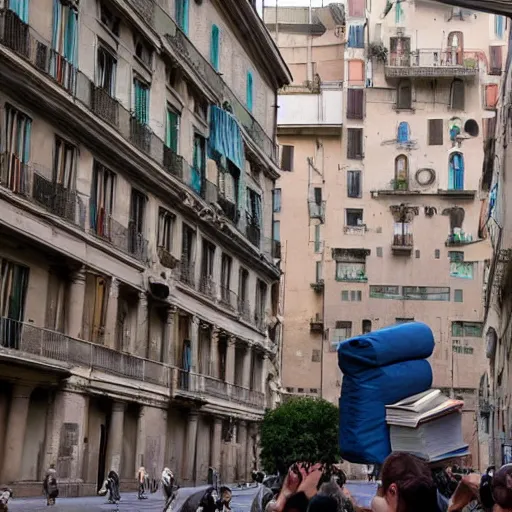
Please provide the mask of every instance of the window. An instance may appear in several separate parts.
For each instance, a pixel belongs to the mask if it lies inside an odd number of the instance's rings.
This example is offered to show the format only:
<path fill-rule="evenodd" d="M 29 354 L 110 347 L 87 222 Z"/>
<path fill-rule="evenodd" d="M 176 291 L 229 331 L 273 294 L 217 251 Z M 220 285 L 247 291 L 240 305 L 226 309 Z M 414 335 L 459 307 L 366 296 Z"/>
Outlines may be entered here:
<path fill-rule="evenodd" d="M 458 152 L 455 152 L 450 155 L 449 160 L 449 173 L 448 190 L 464 190 L 464 159 L 462 154 Z"/>
<path fill-rule="evenodd" d="M 199 289 L 203 293 L 210 296 L 213 296 L 215 292 L 214 287 L 213 278 L 216 246 L 203 238 L 202 243 L 201 277 Z"/>
<path fill-rule="evenodd" d="M 450 262 L 459 262 L 464 261 L 464 252 L 460 251 L 449 251 L 448 254 Z"/>
<path fill-rule="evenodd" d="M 97 235 L 110 239 L 111 235 L 111 221 L 114 204 L 115 180 L 115 174 L 105 167 L 97 162 L 95 162 L 93 173 L 93 178 L 92 182 L 90 208 L 90 227 Z"/>
<path fill-rule="evenodd" d="M 483 324 L 479 322 L 453 321 L 452 324 L 452 337 L 474 337 L 481 338 L 483 333 Z"/>
<path fill-rule="evenodd" d="M 294 163 L 294 146 L 284 145 L 281 148 L 281 171 L 293 171 Z"/>
<path fill-rule="evenodd" d="M 193 147 L 193 165 L 191 171 L 190 182 L 189 184 L 194 191 L 198 194 L 200 194 L 203 188 L 203 181 L 205 176 L 206 158 L 206 139 L 201 135 L 195 132 L 194 136 Z"/>
<path fill-rule="evenodd" d="M 193 268 L 195 264 L 194 259 L 194 254 L 196 237 L 196 233 L 192 228 L 185 224 L 183 224 L 182 233 L 182 240 L 181 255 L 183 267 L 182 270 L 182 276 L 183 274 L 183 270 L 190 273 L 189 277 L 190 277 L 192 284 L 193 282 Z"/>
<path fill-rule="evenodd" d="M 362 319 L 362 333 L 365 334 L 370 333 L 372 330 L 372 321 L 368 319 L 364 319 L 363 321 Z"/>
<path fill-rule="evenodd" d="M 278 241 L 282 240 L 281 239 L 280 234 L 280 221 L 274 221 L 273 224 L 273 240 Z"/>
<path fill-rule="evenodd" d="M 246 207 L 246 213 L 247 235 L 252 244 L 258 247 L 260 246 L 262 219 L 262 212 L 261 197 L 257 192 L 250 188 L 246 188 L 246 198 L 247 202 Z"/>
<path fill-rule="evenodd" d="M 73 3 L 62 0 L 53 0 L 53 18 L 52 41 L 52 49 L 51 68 L 52 76 L 62 85 L 67 88 L 71 89 L 74 83 L 74 75 L 77 64 L 78 21 L 78 12 L 77 7 Z"/>
<path fill-rule="evenodd" d="M 399 82 L 397 89 L 397 109 L 412 109 L 412 86 L 410 80 L 403 80 Z"/>
<path fill-rule="evenodd" d="M 316 224 L 314 228 L 314 249 L 315 253 L 319 253 L 321 250 L 321 239 L 320 228 L 320 224 Z"/>
<path fill-rule="evenodd" d="M 137 121 L 141 124 L 146 125 L 149 120 L 149 89 L 148 85 L 144 83 L 137 78 L 134 78 L 133 84 L 134 86 L 134 114 Z"/>
<path fill-rule="evenodd" d="M 413 322 L 416 320 L 413 318 L 408 318 L 399 317 L 395 318 L 395 324 L 400 324 Z"/>
<path fill-rule="evenodd" d="M 24 320 L 24 312 L 26 293 L 28 286 L 29 272 L 29 268 L 14 263 L 0 258 L 0 317 L 1 321 L 0 326 L 0 345 L 9 348 L 18 349 L 20 340 L 22 327 L 20 323 Z"/>
<path fill-rule="evenodd" d="M 412 227 L 410 223 L 406 222 L 394 222 L 394 229 L 393 246 L 400 247 L 413 247 L 413 240 Z"/>
<path fill-rule="evenodd" d="M 417 249 L 415 252 L 415 258 L 419 259 L 420 257 L 420 250 Z"/>
<path fill-rule="evenodd" d="M 238 198 L 239 194 L 240 170 L 227 159 L 227 169 L 219 168 L 218 179 L 219 202 L 225 213 L 229 218 L 237 223 L 239 214 L 237 208 L 239 200 Z"/>
<path fill-rule="evenodd" d="M 251 72 L 247 72 L 246 85 L 246 102 L 247 108 L 251 113 L 253 109 L 253 92 L 254 94 L 253 86 L 254 88 L 253 80 L 253 76 Z"/>
<path fill-rule="evenodd" d="M 392 286 L 386 285 L 370 285 L 370 298 L 395 299 L 400 299 L 401 297 L 400 293 L 399 286 L 391 285 Z"/>
<path fill-rule="evenodd" d="M 349 16 L 352 17 L 364 17 L 365 13 L 365 1 L 363 0 L 349 0 L 348 4 L 348 8 Z"/>
<path fill-rule="evenodd" d="M 318 261 L 316 262 L 315 263 L 315 282 L 318 283 L 323 279 L 323 270 L 322 261 Z"/>
<path fill-rule="evenodd" d="M 247 305 L 247 299 L 249 280 L 249 272 L 245 269 L 241 267 L 239 271 L 239 278 L 238 297 L 241 302 L 245 305 Z"/>
<path fill-rule="evenodd" d="M 323 219 L 324 215 L 324 207 L 322 199 L 322 189 L 318 187 L 309 188 L 309 194 L 309 202 L 308 200 L 310 218 L 314 218 Z"/>
<path fill-rule="evenodd" d="M 262 281 L 258 279 L 256 289 L 255 312 L 255 319 L 257 326 L 262 327 L 263 323 L 265 319 L 265 313 L 267 297 L 267 285 Z"/>
<path fill-rule="evenodd" d="M 29 194 L 29 178 L 27 165 L 30 159 L 31 133 L 32 120 L 27 116 L 6 103 L 5 112 L 5 129 L 6 135 L 5 146 L 6 158 L 5 169 L 2 169 L 2 180 L 3 184 L 16 193 L 23 194 Z"/>
<path fill-rule="evenodd" d="M 389 61 L 391 66 L 410 67 L 410 59 L 411 53 L 410 46 L 410 38 L 400 37 L 390 37 L 390 52 Z"/>
<path fill-rule="evenodd" d="M 408 159 L 406 155 L 398 155 L 395 160 L 395 190 L 408 190 L 409 182 L 409 174 Z"/>
<path fill-rule="evenodd" d="M 117 62 L 112 53 L 102 46 L 99 46 L 97 56 L 97 75 L 96 86 L 108 93 L 111 97 L 115 97 L 115 83 Z"/>
<path fill-rule="evenodd" d="M 464 110 L 465 102 L 465 89 L 464 82 L 459 79 L 454 79 L 451 85 L 450 98 L 450 107 L 455 110 Z"/>
<path fill-rule="evenodd" d="M 447 50 L 449 62 L 453 65 L 462 65 L 464 60 L 464 50 L 463 33 L 459 31 L 454 32 L 450 32 L 448 36 L 447 45 Z"/>
<path fill-rule="evenodd" d="M 331 341 L 331 346 L 334 351 L 336 350 L 339 343 L 352 337 L 352 322 L 344 321 L 336 321 L 335 329 L 333 329 L 333 333 Z"/>
<path fill-rule="evenodd" d="M 83 327 L 82 331 L 85 339 L 95 343 L 101 343 L 104 341 L 105 327 L 109 290 L 109 283 L 104 277 L 88 273 L 86 274 L 85 295 L 86 298 L 83 319 Z"/>
<path fill-rule="evenodd" d="M 376 253 L 377 257 L 383 257 L 383 248 L 381 247 L 377 247 L 376 249 Z"/>
<path fill-rule="evenodd" d="M 363 159 L 363 128 L 347 128 L 347 158 L 352 159 Z"/>
<path fill-rule="evenodd" d="M 450 287 L 438 287 L 408 286 L 404 286 L 402 295 L 404 300 L 416 300 L 439 301 L 450 301 Z"/>
<path fill-rule="evenodd" d="M 501 39 L 502 39 L 504 35 L 505 25 L 505 20 L 504 16 L 499 15 L 495 15 L 494 18 L 494 30 L 496 38 Z"/>
<path fill-rule="evenodd" d="M 363 209 L 345 209 L 345 226 L 363 226 Z"/>
<path fill-rule="evenodd" d="M 347 91 L 347 119 L 364 119 L 364 89 L 353 89 L 349 88 Z"/>
<path fill-rule="evenodd" d="M 440 259 L 440 251 L 439 249 L 435 249 L 435 259 Z"/>
<path fill-rule="evenodd" d="M 443 145 L 443 119 L 428 119 L 428 145 Z"/>
<path fill-rule="evenodd" d="M 281 210 L 281 188 L 277 188 L 273 190 L 273 212 L 277 213 L 282 211 Z"/>
<path fill-rule="evenodd" d="M 19 0 L 13 1 L 11 0 L 8 5 L 9 5 L 9 10 L 17 14 L 21 21 L 27 24 L 29 17 L 29 0 Z"/>
<path fill-rule="evenodd" d="M 366 270 L 366 265 L 365 261 L 358 262 L 350 261 L 351 262 L 343 261 L 336 261 L 336 281 L 360 281 L 365 282 L 367 281 Z"/>
<path fill-rule="evenodd" d="M 146 196 L 139 191 L 132 188 L 131 195 L 129 229 L 129 242 L 128 246 L 129 252 L 138 257 L 142 257 L 144 249 L 145 215 L 147 199 Z"/>
<path fill-rule="evenodd" d="M 220 46 L 220 32 L 218 26 L 214 24 L 212 27 L 211 32 L 210 55 L 210 62 L 215 70 L 219 70 Z"/>
<path fill-rule="evenodd" d="M 231 304 L 231 292 L 230 294 L 231 286 L 232 258 L 226 254 L 222 254 L 221 263 L 221 297 L 222 301 L 226 303 L 234 306 L 234 304 Z"/>
<path fill-rule="evenodd" d="M 75 189 L 76 155 L 76 147 L 60 138 L 56 136 L 53 175 L 54 184 L 55 183 L 66 189 L 71 190 Z"/>
<path fill-rule="evenodd" d="M 489 52 L 490 56 L 490 62 L 488 71 L 490 75 L 501 75 L 502 71 L 503 63 L 503 57 L 502 46 L 490 46 Z"/>
<path fill-rule="evenodd" d="M 347 173 L 347 194 L 349 198 L 359 198 L 362 196 L 361 185 L 361 171 L 357 170 L 348 170 Z"/>
<path fill-rule="evenodd" d="M 410 128 L 408 123 L 406 122 L 400 122 L 400 123 L 397 130 L 397 142 L 400 144 L 407 144 L 410 140 Z"/>
<path fill-rule="evenodd" d="M 455 261 L 450 261 L 450 277 L 466 279 L 473 279 L 474 271 L 474 267 L 473 262 Z"/>
<path fill-rule="evenodd" d="M 188 34 L 189 9 L 189 0 L 176 0 L 175 5 L 175 14 L 176 22 L 181 29 L 185 34 Z"/>
<path fill-rule="evenodd" d="M 349 25 L 349 34 L 347 42 L 347 46 L 350 48 L 364 48 L 364 25 Z"/>
<path fill-rule="evenodd" d="M 180 121 L 181 115 L 177 111 L 170 107 L 167 108 L 166 132 L 165 143 L 167 147 L 171 149 L 174 153 L 178 154 L 179 144 Z"/>
<path fill-rule="evenodd" d="M 364 61 L 360 60 L 349 60 L 348 65 L 348 82 L 349 86 L 352 85 L 364 85 L 365 76 L 365 68 Z"/>
<path fill-rule="evenodd" d="M 120 18 L 112 13 L 112 11 L 106 6 L 104 2 L 101 2 L 100 7 L 100 17 L 101 21 L 106 27 L 106 28 L 116 36 L 119 36 L 120 32 Z"/>
<path fill-rule="evenodd" d="M 359 290 L 349 290 L 351 291 L 343 290 L 341 294 L 341 300 L 343 301 L 360 302 L 362 299 L 362 292 Z"/>
<path fill-rule="evenodd" d="M 497 84 L 490 84 L 485 86 L 485 108 L 490 109 L 495 109 L 497 105 L 499 89 Z"/>
<path fill-rule="evenodd" d="M 159 248 L 165 249 L 169 253 L 171 253 L 173 245 L 174 230 L 175 220 L 175 215 L 165 209 L 160 207 L 159 209 L 158 226 L 158 238 L 157 242 Z"/>

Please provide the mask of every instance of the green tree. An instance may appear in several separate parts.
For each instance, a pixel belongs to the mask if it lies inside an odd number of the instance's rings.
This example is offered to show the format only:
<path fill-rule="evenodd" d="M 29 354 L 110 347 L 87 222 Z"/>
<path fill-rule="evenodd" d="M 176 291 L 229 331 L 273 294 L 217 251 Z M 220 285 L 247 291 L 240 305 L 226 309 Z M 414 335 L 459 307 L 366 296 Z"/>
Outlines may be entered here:
<path fill-rule="evenodd" d="M 264 468 L 269 474 L 278 471 L 283 474 L 288 470 L 289 466 L 296 462 L 307 462 L 314 463 L 319 462 L 331 464 L 340 461 L 338 442 L 339 410 L 335 405 L 323 399 L 307 398 L 292 398 L 275 409 L 267 411 L 264 417 L 261 430 L 261 460 Z"/>

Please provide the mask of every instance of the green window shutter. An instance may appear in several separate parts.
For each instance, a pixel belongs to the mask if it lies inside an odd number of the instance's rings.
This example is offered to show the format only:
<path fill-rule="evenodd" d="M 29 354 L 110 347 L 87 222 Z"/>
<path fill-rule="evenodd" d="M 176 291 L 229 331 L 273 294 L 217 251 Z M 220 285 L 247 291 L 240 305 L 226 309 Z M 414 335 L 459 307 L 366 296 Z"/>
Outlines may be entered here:
<path fill-rule="evenodd" d="M 246 101 L 248 110 L 252 112 L 253 108 L 253 76 L 251 72 L 247 72 L 247 82 Z"/>
<path fill-rule="evenodd" d="M 220 40 L 220 34 L 219 29 L 216 25 L 212 25 L 211 38 L 210 61 L 215 70 L 219 71 L 219 62 Z"/>
<path fill-rule="evenodd" d="M 179 124 L 179 115 L 172 110 L 168 109 L 167 112 L 166 142 L 166 146 L 173 150 L 176 154 L 178 151 L 178 146 Z"/>

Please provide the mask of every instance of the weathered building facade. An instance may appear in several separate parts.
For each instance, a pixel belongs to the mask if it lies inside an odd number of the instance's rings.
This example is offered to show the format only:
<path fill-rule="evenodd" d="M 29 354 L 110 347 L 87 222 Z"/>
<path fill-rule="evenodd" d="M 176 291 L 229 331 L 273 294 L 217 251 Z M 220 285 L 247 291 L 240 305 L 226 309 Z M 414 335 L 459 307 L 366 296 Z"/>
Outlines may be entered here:
<path fill-rule="evenodd" d="M 434 385 L 465 400 L 464 437 L 471 447 L 475 467 L 484 462 L 478 449 L 476 415 L 480 376 L 486 365 L 482 340 L 483 312 L 481 293 L 485 262 L 491 253 L 486 231 L 479 223 L 486 196 L 479 190 L 485 145 L 491 136 L 501 75 L 507 53 L 507 27 L 504 18 L 423 0 L 399 2 L 349 0 L 345 7 L 335 3 L 336 21 L 329 31 L 318 8 L 307 21 L 313 51 L 305 51 L 311 73 L 305 78 L 320 85 L 304 93 L 307 98 L 295 101 L 286 88 L 280 96 L 278 127 L 282 155 L 293 155 L 293 165 L 282 159 L 283 171 L 277 186 L 280 191 L 279 215 L 284 276 L 283 385 L 289 393 L 320 395 L 337 403 L 341 382 L 336 355 L 337 343 L 352 336 L 399 322 L 415 320 L 427 323 L 435 333 L 436 348 L 431 360 L 434 372 Z M 341 117 L 325 99 L 330 79 L 321 74 L 316 44 L 330 35 L 343 34 L 342 73 Z M 295 44 L 288 35 L 300 22 L 282 19 L 283 26 L 268 27 L 292 70 L 298 54 L 286 51 Z M 326 29 L 322 35 L 317 34 L 319 23 Z M 300 47 L 301 29 L 294 36 Z"/>
<path fill-rule="evenodd" d="M 182 484 L 205 482 L 209 465 L 219 469 L 225 482 L 245 478 L 256 462 L 258 427 L 266 407 L 275 405 L 279 383 L 276 355 L 279 338 L 279 247 L 272 238 L 272 194 L 278 170 L 276 145 L 276 90 L 290 82 L 290 73 L 250 1 L 24 0 L 5 3 L 0 15 L 0 106 L 1 112 L 0 219 L 0 482 L 13 485 L 18 494 L 40 494 L 40 482 L 49 464 L 55 463 L 64 495 L 94 494 L 111 468 L 117 470 L 124 481 L 132 483 L 141 464 L 155 477 L 168 465 Z"/>

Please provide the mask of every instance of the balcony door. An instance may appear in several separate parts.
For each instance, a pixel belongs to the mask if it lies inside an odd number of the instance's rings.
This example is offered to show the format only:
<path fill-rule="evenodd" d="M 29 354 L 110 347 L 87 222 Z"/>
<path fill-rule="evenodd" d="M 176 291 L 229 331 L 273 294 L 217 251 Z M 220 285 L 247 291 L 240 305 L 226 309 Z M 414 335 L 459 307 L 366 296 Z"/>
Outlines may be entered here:
<path fill-rule="evenodd" d="M 90 211 L 90 224 L 91 230 L 100 236 L 111 239 L 111 223 L 114 204 L 115 174 L 100 164 L 96 162 L 94 168 L 91 194 Z"/>
<path fill-rule="evenodd" d="M 9 348 L 19 349 L 19 345 L 21 336 L 21 323 L 24 317 L 24 309 L 29 277 L 29 269 L 25 267 L 4 259 L 0 259 L 0 345 Z"/>
<path fill-rule="evenodd" d="M 454 65 L 462 65 L 463 63 L 464 46 L 463 39 L 463 33 L 459 31 L 449 32 L 447 44 L 447 53 L 448 51 L 447 59 L 449 64 Z"/>
<path fill-rule="evenodd" d="M 390 37 L 390 65 L 393 66 L 406 67 L 410 66 L 410 55 L 411 51 L 410 38 L 402 37 Z"/>

